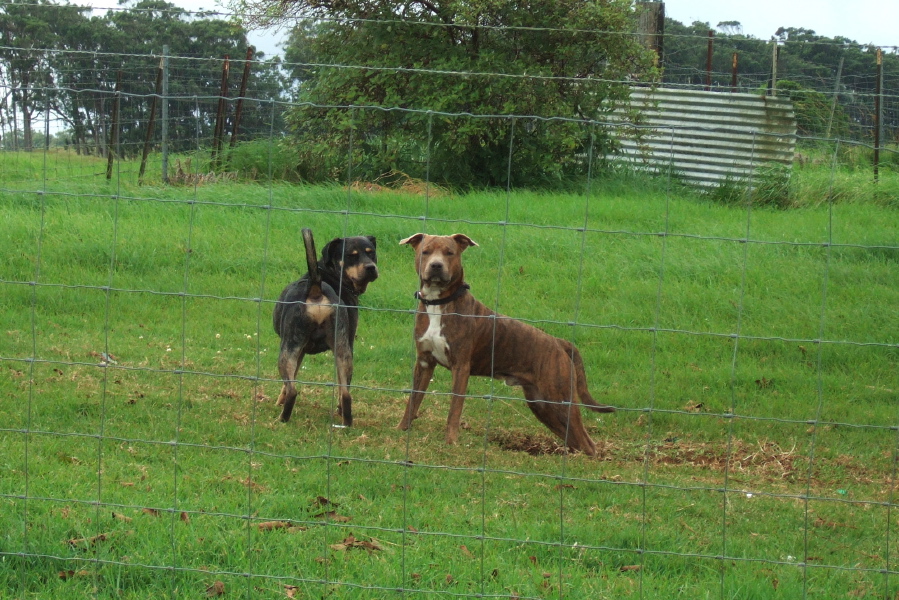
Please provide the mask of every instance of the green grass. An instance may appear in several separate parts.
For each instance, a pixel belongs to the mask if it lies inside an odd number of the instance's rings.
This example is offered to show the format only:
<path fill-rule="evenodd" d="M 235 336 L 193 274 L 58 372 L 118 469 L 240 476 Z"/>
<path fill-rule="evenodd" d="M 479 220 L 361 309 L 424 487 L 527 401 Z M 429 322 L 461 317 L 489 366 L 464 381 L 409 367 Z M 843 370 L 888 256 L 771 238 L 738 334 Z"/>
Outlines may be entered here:
<path fill-rule="evenodd" d="M 104 162 L 66 155 L 0 155 L 0 491 L 0 598 L 206 597 L 220 581 L 226 598 L 361 598 L 455 596 L 554 598 L 794 598 L 893 597 L 898 589 L 895 481 L 899 388 L 899 220 L 894 203 L 877 200 L 808 203 L 800 209 L 746 208 L 643 182 L 594 181 L 592 194 L 475 193 L 434 196 L 233 182 L 184 187 L 136 186 L 128 162 L 106 183 Z M 564 455 L 513 390 L 490 380 L 473 381 L 459 446 L 442 444 L 450 374 L 439 370 L 413 430 L 398 432 L 414 358 L 411 334 L 416 283 L 410 251 L 396 242 L 420 230 L 438 233 L 467 232 L 480 246 L 466 251 L 466 274 L 474 292 L 485 303 L 579 344 L 595 399 L 621 408 L 613 415 L 584 414 L 602 456 Z M 299 230 L 311 226 L 321 247 L 331 236 L 363 233 L 377 236 L 381 277 L 364 296 L 355 360 L 355 427 L 333 430 L 333 364 L 329 354 L 308 358 L 301 373 L 302 392 L 290 424 L 277 423 L 277 338 L 269 325 L 273 301 L 304 265 Z M 350 536 L 380 549 L 340 546 Z M 276 520 L 294 527 L 259 528 Z M 100 367 L 106 352 L 116 363 Z"/>

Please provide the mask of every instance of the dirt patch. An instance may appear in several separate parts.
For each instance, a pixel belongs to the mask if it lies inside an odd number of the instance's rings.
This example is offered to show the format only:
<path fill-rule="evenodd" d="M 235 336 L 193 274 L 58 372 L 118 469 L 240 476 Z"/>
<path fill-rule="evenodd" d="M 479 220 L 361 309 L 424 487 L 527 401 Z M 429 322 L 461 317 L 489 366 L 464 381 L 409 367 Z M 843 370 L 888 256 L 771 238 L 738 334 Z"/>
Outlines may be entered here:
<path fill-rule="evenodd" d="M 544 435 L 522 432 L 495 431 L 489 436 L 488 441 L 506 451 L 525 452 L 533 456 L 550 455 L 563 455 L 569 452 L 566 447 L 558 443 L 551 437 Z"/>
<path fill-rule="evenodd" d="M 785 450 L 775 443 L 768 441 L 760 441 L 755 444 L 749 444 L 741 440 L 733 440 L 730 448 L 718 444 L 700 443 L 668 442 L 651 447 L 647 458 L 655 464 L 672 465 L 676 466 L 685 465 L 722 471 L 730 466 L 731 471 L 738 472 L 745 471 L 775 479 L 790 480 L 796 473 L 798 469 L 807 469 L 806 457 L 796 453 L 794 449 Z"/>
<path fill-rule="evenodd" d="M 386 192 L 397 192 L 422 196 L 426 194 L 430 197 L 442 197 L 451 195 L 448 190 L 436 184 L 413 178 L 406 174 L 399 171 L 393 170 L 370 182 L 355 182 L 350 186 L 353 191 L 373 193 Z"/>

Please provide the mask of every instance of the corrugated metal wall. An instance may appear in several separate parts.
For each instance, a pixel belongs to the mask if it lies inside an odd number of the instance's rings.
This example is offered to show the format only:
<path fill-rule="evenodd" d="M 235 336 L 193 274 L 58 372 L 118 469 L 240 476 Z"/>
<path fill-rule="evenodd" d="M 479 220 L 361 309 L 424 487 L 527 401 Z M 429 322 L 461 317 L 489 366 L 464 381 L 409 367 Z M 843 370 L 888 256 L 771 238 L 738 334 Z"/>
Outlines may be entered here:
<path fill-rule="evenodd" d="M 751 94 L 712 92 L 675 89 L 651 89 L 634 88 L 631 95 L 632 106 L 643 114 L 642 139 L 635 138 L 632 128 L 623 125 L 619 137 L 623 153 L 616 158 L 637 168 L 648 168 L 665 174 L 669 170 L 686 180 L 705 186 L 719 185 L 726 180 L 747 181 L 752 173 L 762 167 L 773 164 L 791 166 L 794 155 L 796 140 L 796 124 L 792 104 L 788 99 Z"/>

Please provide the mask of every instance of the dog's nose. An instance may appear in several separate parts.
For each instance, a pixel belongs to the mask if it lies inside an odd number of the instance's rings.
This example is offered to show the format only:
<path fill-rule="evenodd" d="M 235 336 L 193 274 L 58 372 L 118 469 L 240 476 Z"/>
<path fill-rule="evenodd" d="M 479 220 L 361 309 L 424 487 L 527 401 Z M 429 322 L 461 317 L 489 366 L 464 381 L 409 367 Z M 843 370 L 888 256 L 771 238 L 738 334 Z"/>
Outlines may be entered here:
<path fill-rule="evenodd" d="M 373 278 L 378 276 L 378 271 L 377 266 L 373 264 L 368 264 L 370 265 L 366 265 L 365 269 L 366 275 Z"/>

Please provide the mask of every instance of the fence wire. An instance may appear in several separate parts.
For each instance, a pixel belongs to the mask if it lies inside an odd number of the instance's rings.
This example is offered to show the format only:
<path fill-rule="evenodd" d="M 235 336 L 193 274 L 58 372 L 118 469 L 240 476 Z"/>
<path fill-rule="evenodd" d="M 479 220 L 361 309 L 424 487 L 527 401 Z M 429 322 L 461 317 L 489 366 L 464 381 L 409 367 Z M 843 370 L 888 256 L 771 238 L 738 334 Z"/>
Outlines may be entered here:
<path fill-rule="evenodd" d="M 836 192 L 822 195 L 827 218 L 822 231 L 774 240 L 764 228 L 772 216 L 746 201 L 739 229 L 692 232 L 672 208 L 676 182 L 668 169 L 656 222 L 635 218 L 628 227 L 608 226 L 601 212 L 594 133 L 613 124 L 592 120 L 576 219 L 532 218 L 511 186 L 517 131 L 536 119 L 558 127 L 567 119 L 525 115 L 481 115 L 346 105 L 346 112 L 409 111 L 422 118 L 424 192 L 413 210 L 367 196 L 351 134 L 338 187 L 316 200 L 286 201 L 275 158 L 286 112 L 299 106 L 271 90 L 249 87 L 240 141 L 255 140 L 256 161 L 233 180 L 255 179 L 258 189 L 227 193 L 230 180 L 211 164 L 220 61 L 172 58 L 176 85 L 207 84 L 168 95 L 173 187 L 162 186 L 160 156 L 153 153 L 151 186 L 135 187 L 156 56 L 135 56 L 146 67 L 125 71 L 132 88 L 34 88 L 43 95 L 66 92 L 82 108 L 120 99 L 125 109 L 108 187 L 97 186 L 99 163 L 82 159 L 108 154 L 110 119 L 103 109 L 78 139 L 71 119 L 43 111 L 44 142 L 35 153 L 4 154 L 4 214 L 30 210 L 28 237 L 11 240 L 25 258 L 9 257 L 0 276 L 7 313 L 1 350 L 4 421 L 0 435 L 11 449 L 0 482 L 6 534 L 0 551 L 4 595 L 40 596 L 49 579 L 71 584 L 70 597 L 119 597 L 164 579 L 167 596 L 340 597 L 576 598 L 602 594 L 668 598 L 673 591 L 724 598 L 772 595 L 781 585 L 808 597 L 893 596 L 897 590 L 893 537 L 899 421 L 860 407 L 874 397 L 897 400 L 895 305 L 845 315 L 834 297 L 835 278 L 896 289 L 899 247 L 895 239 L 875 240 L 843 220 Z M 495 382 L 473 384 L 467 409 L 485 422 L 470 426 L 468 446 L 431 453 L 441 420 L 402 432 L 392 430 L 411 387 L 413 301 L 410 257 L 391 249 L 401 233 L 474 230 L 494 261 L 471 258 L 477 297 L 499 312 L 519 293 L 535 295 L 536 310 L 511 315 L 574 342 L 587 354 L 591 385 L 617 399 L 618 416 L 590 427 L 601 454 L 592 464 L 541 438 L 518 393 Z M 331 426 L 336 378 L 326 359 L 297 375 L 302 394 L 294 424 L 273 426 L 277 344 L 267 323 L 279 292 L 302 262 L 295 233 L 312 219 L 331 237 L 379 232 L 383 277 L 363 299 L 353 395 L 366 418 L 349 433 Z M 453 212 L 431 176 L 435 118 L 466 120 L 496 118 L 508 122 L 507 184 L 493 211 Z M 794 329 L 773 332 L 761 326 L 751 301 L 761 293 L 777 297 L 779 281 L 759 293 L 750 277 L 756 252 L 820 252 L 823 268 L 814 282 L 821 300 Z M 668 287 L 678 279 L 676 253 L 689 246 L 713 247 L 734 262 L 730 280 L 705 273 L 709 295 L 726 294 L 736 316 L 732 328 L 704 328 L 702 316 L 679 311 Z M 785 345 L 800 347 L 814 389 L 789 416 L 747 402 L 745 357 Z M 634 303 L 617 282 L 592 282 L 597 246 L 644 242 L 643 253 L 656 252 L 645 321 L 595 308 L 602 302 Z M 698 392 L 679 395 L 669 386 L 671 341 L 708 347 L 727 373 L 724 385 L 704 378 L 700 356 L 680 356 L 681 363 L 695 368 Z M 523 240 L 541 236 L 577 253 L 572 257 L 547 247 L 547 263 L 564 255 L 559 283 L 514 270 Z M 832 388 L 832 364 L 856 352 L 882 365 L 871 395 Z M 645 364 L 629 371 L 646 381 L 616 392 L 611 384 L 614 346 L 646 349 Z M 74 219 L 101 206 L 109 236 L 71 242 L 89 257 L 68 257 L 61 238 L 88 234 L 82 222 L 69 230 L 59 211 Z M 875 445 L 887 457 L 873 465 L 857 465 L 859 491 L 829 488 L 832 473 L 852 463 L 852 449 Z M 218 239 L 207 230 L 210 214 L 251 215 L 244 240 Z M 811 144 L 830 144 L 830 192 L 846 148 L 867 149 L 865 141 L 825 138 L 819 134 L 802 137 Z M 793 527 L 766 523 L 749 503 L 795 507 Z M 133 215 L 172 223 L 168 240 L 141 239 Z M 555 284 L 572 292 L 570 317 L 540 310 Z M 137 334 L 154 355 L 116 356 L 126 334 Z M 444 376 L 426 396 L 432 411 L 442 413 L 450 395 Z M 496 437 L 511 433 L 532 444 L 506 459 Z M 846 337 L 844 320 L 870 318 L 867 336 Z M 447 488 L 458 500 L 441 515 L 428 503 Z M 827 455 L 821 448 L 836 437 L 847 438 L 848 455 Z M 202 328 L 218 312 L 227 343 Z M 853 257 L 856 252 L 887 265 L 875 275 Z M 366 322 L 405 332 L 407 337 L 383 339 Z M 136 403 L 153 407 L 132 423 L 123 411 Z M 747 384 L 759 392 L 777 390 L 766 374 Z M 750 469 L 756 459 L 782 471 L 766 476 Z M 835 394 L 859 415 L 833 413 Z M 143 310 L 166 323 L 128 322 Z M 640 439 L 623 439 L 614 429 L 626 424 Z M 54 487 L 60 462 L 72 481 Z M 883 539 L 858 539 L 857 532 L 874 530 Z M 668 572 L 676 587 L 661 587 L 660 574 Z M 702 386 L 726 391 L 710 401 Z M 298 186 L 288 196 L 316 194 Z M 760 553 L 753 552 L 755 538 L 766 540 Z M 524 481 L 509 493 L 503 481 Z M 650 260 L 632 253 L 617 260 Z M 761 85 L 747 75 L 747 90 Z M 199 355 L 220 347 L 209 361 Z M 161 256 L 177 245 L 178 257 Z"/>

